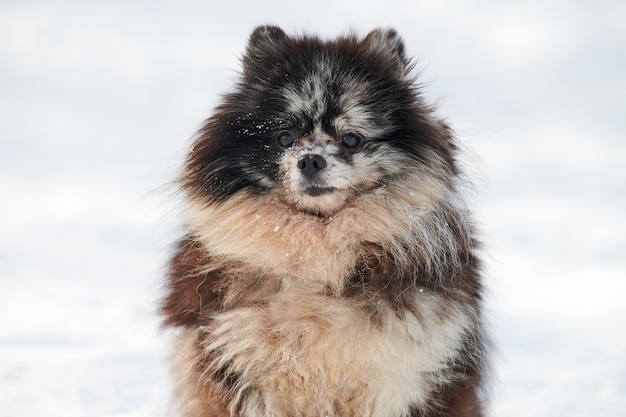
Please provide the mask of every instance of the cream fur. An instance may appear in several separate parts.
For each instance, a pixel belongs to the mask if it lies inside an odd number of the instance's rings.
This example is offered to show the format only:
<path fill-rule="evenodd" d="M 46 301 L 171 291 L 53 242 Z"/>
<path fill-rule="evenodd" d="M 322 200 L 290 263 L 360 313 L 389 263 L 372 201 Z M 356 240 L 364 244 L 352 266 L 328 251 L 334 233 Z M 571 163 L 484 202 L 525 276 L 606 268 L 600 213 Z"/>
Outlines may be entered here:
<path fill-rule="evenodd" d="M 438 297 L 427 293 L 418 293 L 419 319 L 412 315 L 401 320 L 390 311 L 385 313 L 382 325 L 369 322 L 366 314 L 354 308 L 348 301 L 317 295 L 305 284 L 282 292 L 263 308 L 247 307 L 215 315 L 211 325 L 199 330 L 206 333 L 206 352 L 220 352 L 219 358 L 207 371 L 207 375 L 225 367 L 231 372 L 241 375 L 239 386 L 234 387 L 234 400 L 230 406 L 234 415 L 235 409 L 245 409 L 247 417 L 292 416 L 353 416 L 394 417 L 408 414 L 411 405 L 424 406 L 434 385 L 447 361 L 453 359 L 471 325 L 473 312 L 459 305 L 444 304 Z M 180 339 L 195 341 L 198 335 L 187 331 Z M 346 402 L 338 409 L 336 399 Z"/>
<path fill-rule="evenodd" d="M 443 177 L 424 168 L 407 177 L 401 189 L 390 186 L 378 188 L 369 193 L 344 202 L 345 206 L 331 217 L 326 218 L 309 215 L 289 206 L 284 200 L 291 198 L 275 192 L 259 197 L 252 197 L 245 194 L 233 197 L 222 203 L 207 204 L 194 198 L 189 199 L 187 211 L 188 221 L 194 233 L 211 254 L 222 256 L 227 260 L 242 261 L 256 268 L 263 268 L 273 275 L 288 277 L 285 285 L 290 286 L 295 276 L 305 282 L 315 282 L 335 288 L 342 288 L 343 279 L 353 266 L 363 242 L 379 244 L 400 259 L 417 254 L 420 259 L 424 259 L 429 272 L 434 273 L 441 263 L 458 263 L 457 237 L 452 234 L 450 223 L 454 222 L 464 234 L 468 232 L 463 210 L 453 206 L 455 193 L 437 178 Z"/>
<path fill-rule="evenodd" d="M 475 322 L 476 313 L 471 306 L 444 299 L 425 290 L 416 292 L 417 315 L 408 314 L 400 318 L 387 306 L 381 304 L 378 321 L 373 323 L 370 316 L 350 300 L 338 296 L 352 270 L 365 242 L 377 243 L 401 260 L 409 256 L 424 259 L 426 270 L 436 274 L 441 263 L 459 263 L 457 238 L 448 222 L 454 222 L 463 233 L 467 232 L 464 215 L 452 204 L 454 192 L 439 179 L 444 176 L 420 167 L 412 175 L 407 174 L 401 189 L 390 185 L 352 199 L 332 217 L 325 218 L 303 213 L 285 204 L 284 197 L 275 192 L 265 196 L 238 195 L 220 203 L 206 204 L 191 197 L 187 212 L 191 229 L 209 253 L 221 259 L 220 265 L 249 265 L 256 271 L 267 271 L 266 280 L 279 280 L 280 291 L 272 295 L 262 307 L 241 307 L 214 314 L 208 326 L 181 335 L 183 345 L 200 339 L 205 352 L 216 358 L 205 370 L 205 379 L 222 368 L 240 375 L 238 386 L 234 387 L 230 404 L 232 416 L 238 410 L 247 417 L 332 416 L 394 417 L 408 415 L 411 406 L 426 406 L 433 386 L 447 377 L 444 371 L 448 361 L 453 360 Z"/>

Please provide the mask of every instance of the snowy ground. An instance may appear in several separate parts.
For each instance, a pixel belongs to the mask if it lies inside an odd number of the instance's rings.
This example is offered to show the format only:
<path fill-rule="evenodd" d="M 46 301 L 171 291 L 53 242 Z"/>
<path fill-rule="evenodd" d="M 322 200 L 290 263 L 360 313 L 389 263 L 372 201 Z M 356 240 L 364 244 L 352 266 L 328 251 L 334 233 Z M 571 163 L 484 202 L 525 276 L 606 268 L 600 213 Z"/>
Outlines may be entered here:
<path fill-rule="evenodd" d="M 46 2 L 4 0 L 0 5 L 0 415 L 8 417 L 87 416 L 168 416 L 167 335 L 159 332 L 155 311 L 170 244 L 177 234 L 176 200 L 170 186 L 192 133 L 231 81 L 248 33 L 259 23 L 276 22 L 289 31 L 312 30 L 329 37 L 352 28 L 362 33 L 376 26 L 395 26 L 405 38 L 410 53 L 418 56 L 429 91 L 467 146 L 480 222 L 484 228 L 491 295 L 489 309 L 497 350 L 492 407 L 493 416 L 532 417 L 622 416 L 626 407 L 626 46 L 626 4 L 620 1 L 578 2 L 573 1 L 475 2 L 451 1 L 429 2 L 322 1 L 306 3 L 267 1 L 250 4 L 232 1 L 217 7 L 201 1 L 110 2 Z"/>

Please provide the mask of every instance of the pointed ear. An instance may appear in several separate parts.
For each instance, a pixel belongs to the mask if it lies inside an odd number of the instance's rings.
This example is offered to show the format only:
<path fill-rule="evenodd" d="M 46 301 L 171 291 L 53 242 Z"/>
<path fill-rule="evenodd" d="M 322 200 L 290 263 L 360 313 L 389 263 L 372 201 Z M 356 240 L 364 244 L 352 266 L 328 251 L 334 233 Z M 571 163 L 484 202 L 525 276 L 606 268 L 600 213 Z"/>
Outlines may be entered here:
<path fill-rule="evenodd" d="M 378 28 L 369 33 L 365 38 L 363 42 L 371 51 L 387 59 L 392 64 L 399 75 L 403 76 L 407 75 L 410 70 L 410 61 L 406 56 L 404 42 L 394 29 L 386 28 Z"/>
<path fill-rule="evenodd" d="M 272 50 L 277 45 L 283 42 L 287 39 L 287 36 L 283 30 L 276 26 L 264 25 L 262 26 L 258 26 L 250 35 L 246 53 L 246 60 L 249 58 L 254 58 L 260 55 L 264 55 L 268 51 Z"/>

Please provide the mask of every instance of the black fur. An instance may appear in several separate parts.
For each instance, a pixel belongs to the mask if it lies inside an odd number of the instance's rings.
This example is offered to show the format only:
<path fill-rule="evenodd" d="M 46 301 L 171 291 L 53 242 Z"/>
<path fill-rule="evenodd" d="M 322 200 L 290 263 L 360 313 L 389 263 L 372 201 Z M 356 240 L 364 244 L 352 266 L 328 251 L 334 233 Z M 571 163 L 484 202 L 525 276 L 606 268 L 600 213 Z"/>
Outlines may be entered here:
<path fill-rule="evenodd" d="M 290 38 L 279 27 L 263 26 L 254 31 L 242 63 L 244 69 L 235 91 L 225 96 L 222 104 L 201 129 L 193 151 L 189 154 L 186 186 L 195 190 L 200 183 L 208 201 L 223 200 L 243 190 L 260 194 L 268 189 L 268 184 L 278 180 L 278 159 L 282 150 L 276 146 L 277 135 L 284 131 L 291 131 L 303 136 L 311 134 L 316 116 L 306 112 L 293 113 L 288 110 L 289 103 L 284 93 L 285 89 L 301 91 L 320 78 L 324 84 L 323 111 L 319 118 L 326 134 L 336 136 L 332 121 L 344 111 L 341 95 L 352 94 L 350 82 L 357 82 L 362 89 L 357 100 L 374 116 L 373 124 L 386 128 L 385 135 L 365 137 L 362 151 L 366 154 L 375 151 L 377 144 L 387 142 L 416 160 L 422 160 L 426 148 L 436 152 L 448 165 L 451 172 L 457 171 L 451 153 L 452 143 L 441 143 L 442 138 L 448 137 L 446 126 L 432 121 L 429 107 L 424 105 L 414 79 L 407 75 L 412 66 L 404 52 L 404 44 L 394 31 L 375 31 L 363 40 L 353 36 L 344 37 L 330 42 L 307 36 Z M 319 62 L 326 64 L 328 74 L 320 75 Z"/>

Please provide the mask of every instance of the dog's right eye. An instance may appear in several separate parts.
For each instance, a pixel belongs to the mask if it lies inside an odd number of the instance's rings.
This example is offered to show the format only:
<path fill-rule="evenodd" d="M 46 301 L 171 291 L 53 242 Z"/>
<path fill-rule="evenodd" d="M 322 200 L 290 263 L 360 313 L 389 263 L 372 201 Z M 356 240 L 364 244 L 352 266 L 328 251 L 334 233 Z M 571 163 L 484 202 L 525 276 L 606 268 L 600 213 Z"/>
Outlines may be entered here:
<path fill-rule="evenodd" d="M 295 140 L 293 136 L 290 133 L 286 132 L 282 132 L 284 133 L 280 133 L 277 137 L 277 142 L 280 147 L 285 148 L 292 146 Z"/>

